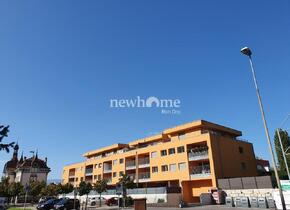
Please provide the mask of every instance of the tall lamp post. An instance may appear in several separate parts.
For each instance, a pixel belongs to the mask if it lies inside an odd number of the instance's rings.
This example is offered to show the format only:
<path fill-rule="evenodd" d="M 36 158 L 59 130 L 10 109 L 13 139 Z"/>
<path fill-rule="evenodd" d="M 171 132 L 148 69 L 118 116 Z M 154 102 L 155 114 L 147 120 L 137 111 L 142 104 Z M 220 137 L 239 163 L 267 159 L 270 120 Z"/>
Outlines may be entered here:
<path fill-rule="evenodd" d="M 286 170 L 287 172 L 288 180 L 290 180 L 290 175 L 287 161 L 286 154 L 285 154 L 289 148 L 285 149 L 287 150 L 285 151 L 283 146 L 281 137 L 280 132 L 280 130 L 284 125 L 289 118 L 290 116 L 290 114 L 288 114 L 284 121 L 282 123 L 280 127 L 276 130 L 278 137 L 281 149 L 284 161 Z"/>
<path fill-rule="evenodd" d="M 245 47 L 241 49 L 241 53 L 247 56 L 248 56 L 250 64 L 252 74 L 255 86 L 256 92 L 258 99 L 260 109 L 264 126 L 265 131 L 267 139 L 269 151 L 271 156 L 272 162 L 274 169 L 276 179 L 279 190 L 283 210 L 286 210 L 286 207 L 284 198 L 281 187 L 279 176 L 277 170 L 276 164 L 272 147 L 272 145 L 270 137 L 266 119 L 265 117 L 264 110 L 260 94 L 259 89 L 256 78 L 256 74 L 253 66 L 252 57 L 252 53 L 250 49 L 251 48 Z"/>

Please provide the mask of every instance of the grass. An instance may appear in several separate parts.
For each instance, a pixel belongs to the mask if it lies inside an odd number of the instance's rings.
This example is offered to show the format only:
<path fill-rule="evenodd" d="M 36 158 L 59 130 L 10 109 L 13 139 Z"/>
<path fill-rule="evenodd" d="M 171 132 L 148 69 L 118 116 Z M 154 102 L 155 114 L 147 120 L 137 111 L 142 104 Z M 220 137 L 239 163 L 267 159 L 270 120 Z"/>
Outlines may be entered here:
<path fill-rule="evenodd" d="M 9 210 L 23 210 L 23 207 L 11 207 L 9 208 L 7 209 Z M 27 210 L 31 210 L 33 209 L 27 208 L 24 209 Z"/>

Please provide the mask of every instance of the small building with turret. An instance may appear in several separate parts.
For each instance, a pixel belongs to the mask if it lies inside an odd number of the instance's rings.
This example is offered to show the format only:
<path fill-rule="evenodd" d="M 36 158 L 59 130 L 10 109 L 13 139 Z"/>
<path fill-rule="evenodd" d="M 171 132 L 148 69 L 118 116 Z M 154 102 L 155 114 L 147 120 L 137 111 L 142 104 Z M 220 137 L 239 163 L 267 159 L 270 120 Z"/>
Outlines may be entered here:
<path fill-rule="evenodd" d="M 23 157 L 23 153 L 20 158 L 19 160 L 18 157 L 19 145 L 17 144 L 14 148 L 13 156 L 12 157 L 4 166 L 4 171 L 3 169 L 4 177 L 9 178 L 9 182 L 18 182 L 22 184 L 24 186 L 29 183 L 34 181 L 43 182 L 41 181 L 47 182 L 47 178 L 49 171 L 50 173 L 50 169 L 47 165 L 47 158 L 45 158 L 45 160 L 38 158 L 38 153 L 34 154 L 33 155 L 33 156 L 29 158 Z"/>

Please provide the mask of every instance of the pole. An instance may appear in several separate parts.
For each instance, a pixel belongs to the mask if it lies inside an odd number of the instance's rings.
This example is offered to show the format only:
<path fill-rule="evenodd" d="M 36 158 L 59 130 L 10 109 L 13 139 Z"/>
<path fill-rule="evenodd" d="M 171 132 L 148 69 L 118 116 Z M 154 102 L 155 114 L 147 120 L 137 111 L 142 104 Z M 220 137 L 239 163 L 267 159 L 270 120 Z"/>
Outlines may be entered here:
<path fill-rule="evenodd" d="M 281 138 L 280 133 L 280 129 L 278 129 L 276 130 L 278 137 L 279 141 L 282 152 L 283 157 L 285 164 L 286 169 L 289 181 L 290 179 L 290 175 L 287 161 L 284 149 Z"/>
<path fill-rule="evenodd" d="M 248 55 L 251 68 L 253 78 L 256 90 L 256 92 L 258 99 L 260 109 L 262 117 L 264 127 L 267 139 L 268 144 L 268 148 L 271 156 L 272 162 L 274 169 L 276 179 L 278 188 L 279 188 L 279 192 L 281 199 L 282 206 L 283 210 L 286 210 L 286 207 L 284 198 L 283 193 L 281 187 L 279 176 L 277 170 L 276 164 L 272 147 L 272 145 L 269 133 L 267 122 L 265 117 L 264 110 L 260 94 L 256 78 L 256 74 L 254 69 L 252 60 L 251 55 Z"/>

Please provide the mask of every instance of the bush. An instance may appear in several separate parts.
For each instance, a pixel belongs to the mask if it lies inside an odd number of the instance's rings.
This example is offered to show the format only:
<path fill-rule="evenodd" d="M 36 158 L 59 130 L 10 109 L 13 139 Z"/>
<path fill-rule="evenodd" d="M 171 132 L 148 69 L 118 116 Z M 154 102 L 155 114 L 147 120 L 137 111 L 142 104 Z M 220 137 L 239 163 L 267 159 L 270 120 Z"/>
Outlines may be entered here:
<path fill-rule="evenodd" d="M 157 203 L 164 203 L 166 201 L 163 199 L 158 199 Z"/>
<path fill-rule="evenodd" d="M 129 196 L 125 198 L 125 206 L 132 206 L 134 203 L 133 198 Z"/>

